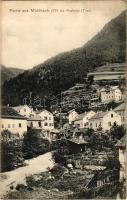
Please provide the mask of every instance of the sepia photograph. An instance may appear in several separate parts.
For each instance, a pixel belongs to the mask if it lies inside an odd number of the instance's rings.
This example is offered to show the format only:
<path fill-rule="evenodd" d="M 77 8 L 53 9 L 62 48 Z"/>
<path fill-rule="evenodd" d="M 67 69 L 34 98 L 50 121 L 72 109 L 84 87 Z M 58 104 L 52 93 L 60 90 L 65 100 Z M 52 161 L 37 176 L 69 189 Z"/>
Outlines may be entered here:
<path fill-rule="evenodd" d="M 46 1 L 42 0 L 38 1 L 19 1 L 1 1 L 1 78 L 0 133 L 0 142 L 1 146 L 0 151 L 0 199 L 55 199 L 53 200 L 61 199 L 126 200 L 126 114 L 126 74 L 127 70 L 126 51 L 126 2 L 122 0 L 104 0 L 64 1 L 58 0 Z"/>

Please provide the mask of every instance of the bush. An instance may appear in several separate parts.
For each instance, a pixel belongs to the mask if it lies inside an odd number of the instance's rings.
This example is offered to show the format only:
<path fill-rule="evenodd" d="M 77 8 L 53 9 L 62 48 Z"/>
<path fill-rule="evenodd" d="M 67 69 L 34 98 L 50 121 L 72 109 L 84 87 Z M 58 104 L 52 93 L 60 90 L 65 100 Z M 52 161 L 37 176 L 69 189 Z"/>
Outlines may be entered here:
<path fill-rule="evenodd" d="M 2 148 L 1 157 L 1 170 L 2 172 L 11 170 L 23 165 L 24 157 L 23 159 L 22 147 L 23 143 L 22 139 L 19 138 L 10 132 L 8 131 L 3 131 L 1 134 L 2 138 L 1 136 L 1 150 Z"/>
<path fill-rule="evenodd" d="M 64 173 L 68 171 L 68 169 L 67 169 L 63 166 L 62 166 L 59 164 L 56 165 L 50 170 L 53 176 L 56 177 L 61 177 Z"/>

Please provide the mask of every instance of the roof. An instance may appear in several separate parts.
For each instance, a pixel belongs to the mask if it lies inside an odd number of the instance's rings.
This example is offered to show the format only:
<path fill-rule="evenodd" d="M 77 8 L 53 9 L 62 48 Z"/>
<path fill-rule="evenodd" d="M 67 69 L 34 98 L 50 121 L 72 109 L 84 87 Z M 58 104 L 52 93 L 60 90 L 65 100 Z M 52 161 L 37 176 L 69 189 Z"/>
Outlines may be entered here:
<path fill-rule="evenodd" d="M 39 116 L 30 116 L 28 119 L 28 121 L 42 121 L 42 118 Z"/>
<path fill-rule="evenodd" d="M 119 87 L 117 86 L 111 86 L 111 89 L 116 90 L 114 89 L 119 89 Z"/>
<path fill-rule="evenodd" d="M 83 139 L 85 138 L 71 138 L 73 139 L 68 139 L 68 141 L 69 141 L 76 144 L 87 144 L 89 143 L 85 140 Z"/>
<path fill-rule="evenodd" d="M 96 113 L 93 117 L 90 118 L 92 119 L 97 119 L 102 118 L 110 111 L 105 111 L 107 112 L 100 112 Z"/>
<path fill-rule="evenodd" d="M 103 87 L 100 91 L 101 92 L 110 91 L 118 89 L 120 90 L 118 86 L 113 86 L 109 87 L 105 88 L 107 87 Z"/>
<path fill-rule="evenodd" d="M 56 129 L 51 130 L 52 133 L 60 133 L 60 130 Z"/>
<path fill-rule="evenodd" d="M 85 112 L 80 114 L 76 117 L 74 121 L 78 121 L 83 119 L 84 117 L 85 116 L 86 116 L 91 112 L 93 111 L 87 111 L 89 112 Z M 89 120 L 91 118 L 90 116 Z"/>
<path fill-rule="evenodd" d="M 92 111 L 87 111 L 89 112 L 85 112 L 78 115 L 74 121 L 78 121 L 83 119 L 83 117 L 87 115 L 87 114 L 91 112 Z"/>
<path fill-rule="evenodd" d="M 106 169 L 106 167 L 105 166 L 101 166 L 91 165 L 85 165 L 84 168 L 88 170 L 88 169 L 94 171 L 98 171 Z"/>
<path fill-rule="evenodd" d="M 69 114 L 74 111 L 76 112 L 75 109 L 71 109 L 73 110 L 68 111 Z"/>
<path fill-rule="evenodd" d="M 126 106 L 126 105 L 127 104 L 123 103 L 121 104 L 114 109 L 114 111 L 121 111 L 125 110 Z"/>
<path fill-rule="evenodd" d="M 40 114 L 40 113 L 45 111 L 51 114 L 53 114 L 51 112 L 45 109 L 40 109 L 42 110 L 38 110 L 34 111 L 37 113 L 35 114 Z"/>
<path fill-rule="evenodd" d="M 78 121 L 83 119 L 83 118 L 86 114 L 86 112 L 83 113 L 78 115 L 74 121 Z"/>
<path fill-rule="evenodd" d="M 22 108 L 26 106 L 27 107 L 31 109 L 30 106 L 26 105 L 20 105 L 18 106 L 12 107 L 13 109 L 19 112 L 21 109 Z"/>
<path fill-rule="evenodd" d="M 23 119 L 21 120 L 25 119 L 23 120 L 28 119 L 26 117 L 22 116 L 19 114 L 18 113 L 18 112 L 11 107 L 2 107 L 1 110 L 1 116 L 2 118 L 15 119 Z"/>

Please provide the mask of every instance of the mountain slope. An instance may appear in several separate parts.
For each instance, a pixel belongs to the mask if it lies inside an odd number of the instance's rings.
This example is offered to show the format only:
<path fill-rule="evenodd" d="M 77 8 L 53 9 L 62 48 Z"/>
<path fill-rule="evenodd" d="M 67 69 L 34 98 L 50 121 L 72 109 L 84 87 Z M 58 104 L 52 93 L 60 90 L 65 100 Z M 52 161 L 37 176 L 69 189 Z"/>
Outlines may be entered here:
<path fill-rule="evenodd" d="M 32 70 L 28 70 L 23 73 L 19 75 L 15 78 L 4 84 L 3 91 L 3 101 L 6 105 L 8 103 L 11 105 L 23 104 L 23 99 L 31 92 L 34 97 L 38 95 L 42 100 L 45 95 L 45 98 L 50 99 L 54 95 L 56 95 L 72 86 L 77 82 L 81 82 L 86 75 L 87 75 L 88 71 L 93 71 L 97 67 L 102 65 L 107 62 L 115 62 L 119 63 L 121 62 L 125 62 L 126 53 L 125 50 L 125 18 L 125 10 L 119 16 L 112 20 L 107 24 L 104 27 L 94 38 L 80 48 L 76 49 L 72 51 L 60 54 L 33 68 Z"/>
<path fill-rule="evenodd" d="M 16 76 L 24 71 L 23 69 L 12 68 L 8 68 L 2 65 L 1 68 L 1 80 L 2 84 L 6 81 L 10 80 L 12 78 L 16 77 Z"/>

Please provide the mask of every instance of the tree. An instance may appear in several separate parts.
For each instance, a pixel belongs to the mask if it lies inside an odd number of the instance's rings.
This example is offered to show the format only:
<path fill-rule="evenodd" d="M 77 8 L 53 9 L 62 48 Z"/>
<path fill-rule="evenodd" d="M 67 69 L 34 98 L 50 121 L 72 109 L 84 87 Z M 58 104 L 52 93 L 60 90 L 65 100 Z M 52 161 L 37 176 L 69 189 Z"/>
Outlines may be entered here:
<path fill-rule="evenodd" d="M 17 168 L 19 166 L 23 165 L 24 160 L 23 156 L 22 149 L 23 142 L 21 138 L 20 138 L 16 135 L 12 133 L 7 130 L 1 133 L 1 151 L 2 149 L 1 154 L 1 170 L 2 172 L 11 170 Z"/>
<path fill-rule="evenodd" d="M 70 150 L 69 149 L 69 144 L 67 140 L 65 139 L 61 139 L 56 141 L 52 144 L 52 149 L 55 150 L 53 154 L 54 159 L 56 163 L 65 164 L 66 161 L 65 156 L 69 154 Z"/>
<path fill-rule="evenodd" d="M 115 122 L 114 125 L 111 127 L 110 132 L 114 140 L 115 139 L 121 139 L 126 133 L 125 127 L 123 126 L 118 126 Z"/>
<path fill-rule="evenodd" d="M 86 134 L 87 135 L 90 137 L 94 132 L 95 131 L 91 128 L 88 128 Z"/>
<path fill-rule="evenodd" d="M 47 152 L 50 151 L 50 142 L 46 139 L 44 139 L 42 134 L 41 131 L 42 130 L 36 130 L 29 128 L 27 132 L 24 136 L 23 143 L 23 148 L 24 158 L 27 159 L 32 158 Z"/>

